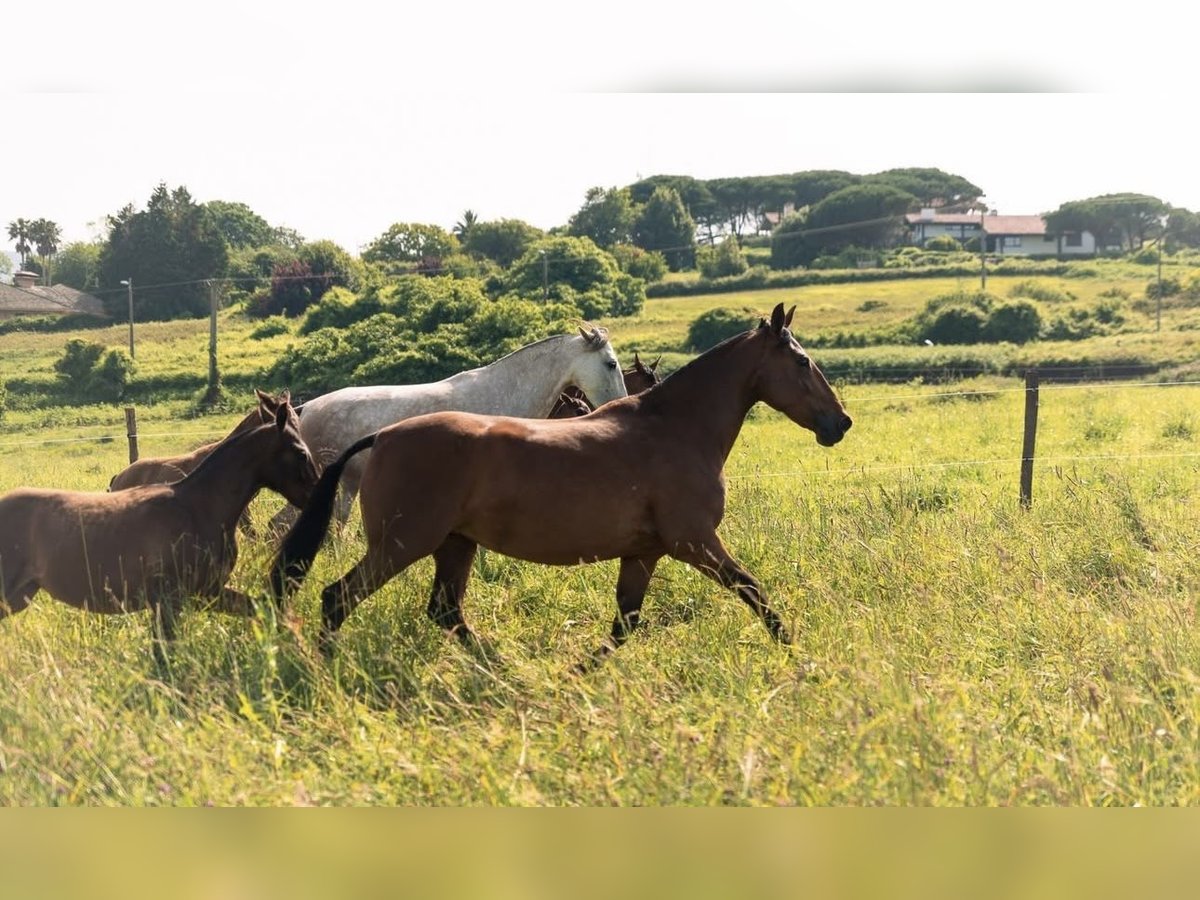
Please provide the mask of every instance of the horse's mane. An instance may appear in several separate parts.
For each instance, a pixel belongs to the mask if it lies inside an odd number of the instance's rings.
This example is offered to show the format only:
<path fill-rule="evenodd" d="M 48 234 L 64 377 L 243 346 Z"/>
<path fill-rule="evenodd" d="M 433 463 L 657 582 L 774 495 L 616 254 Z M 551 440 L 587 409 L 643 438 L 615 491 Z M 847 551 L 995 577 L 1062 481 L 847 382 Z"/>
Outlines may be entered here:
<path fill-rule="evenodd" d="M 571 339 L 577 335 L 571 334 L 556 334 L 531 342 L 508 353 L 485 366 L 494 365 L 516 355 L 544 344 Z M 607 329 L 597 327 L 593 327 L 607 342 L 608 338 Z M 591 350 L 599 349 L 599 345 L 588 342 L 587 348 Z"/>

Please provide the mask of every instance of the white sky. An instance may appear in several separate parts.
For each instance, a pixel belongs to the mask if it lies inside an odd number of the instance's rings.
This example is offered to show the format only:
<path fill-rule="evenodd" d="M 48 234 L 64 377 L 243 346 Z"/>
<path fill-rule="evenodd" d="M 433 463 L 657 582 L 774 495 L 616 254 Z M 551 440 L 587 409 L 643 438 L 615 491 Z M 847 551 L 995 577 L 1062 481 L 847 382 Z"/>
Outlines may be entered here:
<path fill-rule="evenodd" d="M 515 216 L 544 228 L 565 223 L 591 185 L 621 186 L 655 173 L 707 178 L 833 168 L 864 174 L 894 167 L 927 166 L 964 176 L 983 188 L 990 206 L 1008 214 L 1045 212 L 1070 199 L 1121 191 L 1147 192 L 1175 205 L 1200 210 L 1191 72 L 1194 13 L 1165 4 L 1110 16 L 1099 6 L 1038 8 L 1036 28 L 1020 6 L 992 7 L 975 23 L 945 8 L 856 5 L 847 13 L 804 10 L 803 5 L 608 2 L 582 16 L 573 4 L 441 3 L 380 13 L 361 0 L 284 6 L 224 0 L 170 11 L 171 4 L 127 2 L 56 6 L 55 25 L 4 32 L 7 125 L 0 132 L 0 227 L 18 217 L 53 219 L 69 241 L 101 237 L 104 218 L 129 202 L 142 209 L 156 183 L 186 186 L 196 200 L 243 201 L 272 224 L 293 227 L 308 239 L 328 238 L 355 252 L 396 221 L 428 222 L 450 228 L 468 207 L 484 219 Z M 710 89 L 773 93 L 710 94 Z"/>

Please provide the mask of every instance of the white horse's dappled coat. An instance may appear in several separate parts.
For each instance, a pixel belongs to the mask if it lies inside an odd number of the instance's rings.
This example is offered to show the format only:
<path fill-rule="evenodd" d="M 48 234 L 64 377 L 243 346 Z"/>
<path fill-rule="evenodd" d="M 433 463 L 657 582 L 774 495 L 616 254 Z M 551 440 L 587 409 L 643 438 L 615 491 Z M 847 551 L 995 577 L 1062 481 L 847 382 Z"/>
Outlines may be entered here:
<path fill-rule="evenodd" d="M 546 418 L 563 389 L 573 384 L 582 390 L 594 407 L 627 395 L 621 369 L 603 328 L 580 329 L 578 334 L 554 336 L 529 344 L 486 366 L 465 371 L 438 382 L 410 385 L 349 387 L 325 394 L 305 403 L 300 412 L 300 433 L 319 465 L 327 464 L 360 438 L 398 421 L 422 414 L 448 410 L 532 418 Z M 369 453 L 362 453 L 348 465 L 341 481 L 342 491 L 334 514 L 339 521 L 346 521 Z"/>

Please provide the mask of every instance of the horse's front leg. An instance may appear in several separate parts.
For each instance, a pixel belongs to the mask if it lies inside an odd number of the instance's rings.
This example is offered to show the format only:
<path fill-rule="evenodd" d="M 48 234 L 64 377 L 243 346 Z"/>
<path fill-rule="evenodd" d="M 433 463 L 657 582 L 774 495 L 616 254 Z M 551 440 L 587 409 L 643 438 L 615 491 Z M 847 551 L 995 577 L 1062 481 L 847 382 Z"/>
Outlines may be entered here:
<path fill-rule="evenodd" d="M 640 612 L 649 583 L 661 555 L 651 555 L 639 557 L 626 557 L 621 560 L 616 592 L 618 611 L 614 619 L 610 636 L 589 659 L 576 666 L 576 673 L 584 673 L 599 664 L 621 646 L 640 622 Z"/>
<path fill-rule="evenodd" d="M 760 618 L 772 636 L 781 643 L 790 644 L 792 639 L 777 613 L 771 608 L 756 579 L 732 558 L 715 533 L 707 537 L 696 540 L 678 542 L 671 553 L 674 558 L 688 564 L 723 586 L 734 591 Z"/>

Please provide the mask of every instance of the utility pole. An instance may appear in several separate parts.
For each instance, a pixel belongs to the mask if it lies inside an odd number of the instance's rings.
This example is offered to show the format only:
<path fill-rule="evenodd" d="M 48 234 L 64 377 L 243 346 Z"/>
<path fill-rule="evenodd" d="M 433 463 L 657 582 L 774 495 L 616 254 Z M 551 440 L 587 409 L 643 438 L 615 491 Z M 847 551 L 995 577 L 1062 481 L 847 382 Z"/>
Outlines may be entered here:
<path fill-rule="evenodd" d="M 542 260 L 543 278 L 543 300 L 544 302 L 548 300 L 548 265 L 547 254 L 545 250 L 541 250 L 540 252 Z"/>
<path fill-rule="evenodd" d="M 135 358 L 134 333 L 133 294 L 133 280 L 130 278 L 119 282 L 127 286 L 128 302 L 129 345 L 129 351 L 131 359 Z"/>
<path fill-rule="evenodd" d="M 980 236 L 981 290 L 985 292 L 987 280 L 986 256 L 985 209 L 981 207 L 980 214 Z"/>
<path fill-rule="evenodd" d="M 217 323 L 218 301 L 218 288 L 216 280 L 210 279 L 207 282 L 210 300 L 210 330 L 209 353 L 209 370 L 207 392 L 207 398 L 210 403 L 214 402 L 218 399 L 220 388 L 220 379 L 217 362 Z"/>
<path fill-rule="evenodd" d="M 1161 314 L 1163 298 L 1162 271 L 1162 247 L 1165 236 L 1166 222 L 1164 219 L 1161 223 L 1162 229 L 1158 238 L 1157 257 L 1157 278 L 1156 301 L 1156 331 L 1161 331 Z"/>

